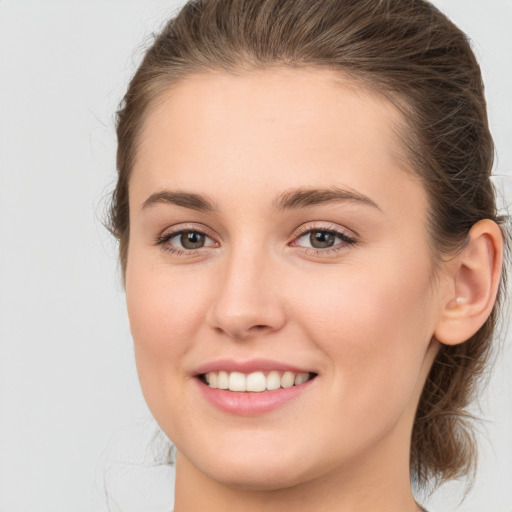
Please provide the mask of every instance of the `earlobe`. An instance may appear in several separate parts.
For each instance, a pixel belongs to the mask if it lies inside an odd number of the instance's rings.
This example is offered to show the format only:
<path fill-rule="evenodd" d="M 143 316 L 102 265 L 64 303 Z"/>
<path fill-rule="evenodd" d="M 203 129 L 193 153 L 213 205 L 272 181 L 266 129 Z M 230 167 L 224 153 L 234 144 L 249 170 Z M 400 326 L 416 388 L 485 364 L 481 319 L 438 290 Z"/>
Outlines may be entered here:
<path fill-rule="evenodd" d="M 503 259 L 503 235 L 498 225 L 493 220 L 485 219 L 475 224 L 470 230 L 467 243 L 464 247 L 449 263 L 448 277 L 450 285 L 441 305 L 442 310 L 434 334 L 435 338 L 440 342 L 447 345 L 453 345 L 461 343 L 473 336 L 489 317 L 495 302 L 501 274 Z"/>

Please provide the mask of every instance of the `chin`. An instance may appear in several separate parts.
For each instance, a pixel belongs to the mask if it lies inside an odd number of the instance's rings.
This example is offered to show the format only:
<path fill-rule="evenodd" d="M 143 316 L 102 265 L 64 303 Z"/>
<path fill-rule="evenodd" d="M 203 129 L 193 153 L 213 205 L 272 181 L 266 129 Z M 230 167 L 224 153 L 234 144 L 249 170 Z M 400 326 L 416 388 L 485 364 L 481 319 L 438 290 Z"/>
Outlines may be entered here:
<path fill-rule="evenodd" d="M 226 486 L 235 489 L 249 491 L 270 491 L 288 488 L 292 487 L 301 483 L 307 478 L 295 473 L 292 468 L 279 465 L 273 466 L 270 464 L 263 465 L 253 463 L 249 465 L 247 463 L 242 466 L 233 466 L 229 468 L 211 468 L 211 473 L 206 473 L 209 477 Z"/>
<path fill-rule="evenodd" d="M 216 445 L 213 452 L 209 450 L 198 450 L 185 455 L 188 464 L 196 468 L 208 478 L 230 488 L 249 491 L 269 491 L 292 487 L 314 477 L 313 472 L 314 463 L 307 464 L 303 453 L 298 453 L 296 449 L 288 451 L 268 446 L 264 448 L 253 447 L 252 449 L 236 448 L 232 446 L 228 448 Z M 299 466 L 298 461 L 302 461 Z M 310 471 L 306 471 L 309 466 Z"/>

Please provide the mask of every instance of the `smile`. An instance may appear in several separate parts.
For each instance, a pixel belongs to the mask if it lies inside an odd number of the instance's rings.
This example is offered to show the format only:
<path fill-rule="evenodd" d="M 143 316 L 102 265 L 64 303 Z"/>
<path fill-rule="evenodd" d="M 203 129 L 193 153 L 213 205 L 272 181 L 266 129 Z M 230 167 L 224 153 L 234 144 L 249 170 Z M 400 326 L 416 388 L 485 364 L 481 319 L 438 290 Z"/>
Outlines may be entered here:
<path fill-rule="evenodd" d="M 230 372 L 221 370 L 222 371 L 213 371 L 200 375 L 200 379 L 210 388 L 214 389 L 227 390 L 234 392 L 247 392 L 260 393 L 266 391 L 272 391 L 280 389 L 285 389 L 300 385 L 312 379 L 316 375 L 310 372 L 273 371 L 257 371 L 246 374 L 241 372 L 235 371 Z"/>
<path fill-rule="evenodd" d="M 243 362 L 224 359 L 208 363 L 196 369 L 194 381 L 198 384 L 197 390 L 206 401 L 216 409 L 237 416 L 253 416 L 263 415 L 284 406 L 288 403 L 294 402 L 302 396 L 307 396 L 311 393 L 310 389 L 316 388 L 318 373 L 309 371 L 304 368 L 292 366 L 286 363 L 264 359 L 255 359 Z"/>

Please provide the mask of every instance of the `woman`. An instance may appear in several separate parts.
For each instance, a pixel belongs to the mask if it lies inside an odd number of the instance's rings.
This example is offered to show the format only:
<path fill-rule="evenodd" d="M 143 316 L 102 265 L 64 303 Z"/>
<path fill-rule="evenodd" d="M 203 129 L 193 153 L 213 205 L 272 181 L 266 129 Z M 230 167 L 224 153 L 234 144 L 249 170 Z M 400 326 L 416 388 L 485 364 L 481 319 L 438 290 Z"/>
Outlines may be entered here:
<path fill-rule="evenodd" d="M 488 357 L 502 282 L 503 238 L 490 180 L 493 152 L 479 67 L 463 33 L 424 0 L 209 0 L 189 2 L 154 41 L 130 84 L 118 117 L 118 182 L 112 202 L 112 230 L 118 239 L 140 384 L 155 419 L 177 448 L 175 512 L 229 510 L 418 511 L 410 480 L 425 486 L 472 473 L 475 447 L 465 411 Z"/>

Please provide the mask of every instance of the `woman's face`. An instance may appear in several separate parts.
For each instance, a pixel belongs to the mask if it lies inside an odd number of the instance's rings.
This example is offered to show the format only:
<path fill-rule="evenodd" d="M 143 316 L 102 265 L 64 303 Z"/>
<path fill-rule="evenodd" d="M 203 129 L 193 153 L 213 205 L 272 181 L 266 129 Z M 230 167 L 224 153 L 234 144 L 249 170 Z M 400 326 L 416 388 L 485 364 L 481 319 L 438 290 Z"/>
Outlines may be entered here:
<path fill-rule="evenodd" d="M 333 80 L 335 75 L 327 70 L 272 70 L 234 76 L 211 74 L 196 76 L 171 89 L 146 118 L 130 184 L 130 236 L 126 277 L 127 302 L 139 376 L 144 396 L 158 423 L 178 448 L 179 456 L 198 472 L 228 485 L 259 489 L 283 487 L 339 472 L 352 475 L 372 467 L 371 460 L 399 460 L 407 465 L 410 431 L 419 395 L 437 347 L 431 340 L 440 313 L 439 282 L 434 281 L 426 225 L 426 192 L 413 174 L 403 168 L 403 155 L 397 138 L 401 117 L 390 103 L 356 85 Z"/>

